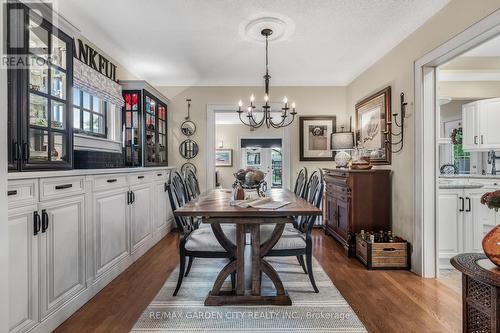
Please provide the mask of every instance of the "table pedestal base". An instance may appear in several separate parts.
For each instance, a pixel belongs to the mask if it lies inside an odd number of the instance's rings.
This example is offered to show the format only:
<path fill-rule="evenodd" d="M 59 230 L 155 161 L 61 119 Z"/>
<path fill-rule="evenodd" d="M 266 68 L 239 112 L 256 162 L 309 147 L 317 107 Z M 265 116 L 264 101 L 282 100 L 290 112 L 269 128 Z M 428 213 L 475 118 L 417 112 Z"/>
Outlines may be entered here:
<path fill-rule="evenodd" d="M 215 236 L 221 245 L 234 258 L 221 271 L 217 277 L 213 287 L 205 301 L 205 306 L 238 305 L 293 305 L 287 293 L 277 272 L 263 257 L 271 250 L 281 237 L 286 224 L 292 221 L 288 218 L 275 218 L 271 219 L 275 224 L 272 234 L 266 241 L 261 244 L 260 235 L 260 225 L 271 222 L 258 218 L 241 218 L 236 225 L 236 244 L 232 243 L 226 236 L 221 227 L 220 223 L 234 223 L 234 220 L 221 218 L 207 220 L 211 225 Z M 267 294 L 262 292 L 262 274 L 266 275 L 271 281 L 275 288 L 275 293 Z M 228 277 L 234 272 L 236 276 L 236 285 L 234 290 L 228 291 L 221 290 L 222 286 Z M 252 242 L 250 251 L 247 252 L 249 261 L 245 261 L 245 244 L 246 232 L 250 232 Z M 245 270 L 250 273 L 245 280 Z"/>

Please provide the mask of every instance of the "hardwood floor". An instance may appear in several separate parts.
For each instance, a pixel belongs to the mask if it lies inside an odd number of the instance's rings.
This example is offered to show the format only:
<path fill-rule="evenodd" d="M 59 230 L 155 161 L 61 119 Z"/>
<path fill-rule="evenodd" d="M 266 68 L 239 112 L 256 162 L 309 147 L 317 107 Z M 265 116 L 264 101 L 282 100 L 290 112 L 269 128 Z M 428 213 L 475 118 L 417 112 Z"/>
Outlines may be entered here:
<path fill-rule="evenodd" d="M 367 271 L 356 259 L 344 257 L 342 248 L 332 237 L 326 236 L 318 229 L 313 232 L 314 238 L 314 255 L 333 282 L 352 307 L 367 328 L 369 332 L 457 332 L 461 330 L 461 296 L 438 280 L 430 279 L 423 279 L 407 271 Z M 154 247 L 55 330 L 55 332 L 129 332 L 137 319 L 154 297 L 178 262 L 178 233 L 170 233 Z"/>

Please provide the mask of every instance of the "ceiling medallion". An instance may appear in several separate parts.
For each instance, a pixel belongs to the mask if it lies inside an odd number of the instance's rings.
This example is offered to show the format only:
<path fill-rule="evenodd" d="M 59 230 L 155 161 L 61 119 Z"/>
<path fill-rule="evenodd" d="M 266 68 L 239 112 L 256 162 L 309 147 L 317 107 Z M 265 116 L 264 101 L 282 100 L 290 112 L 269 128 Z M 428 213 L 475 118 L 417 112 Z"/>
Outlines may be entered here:
<path fill-rule="evenodd" d="M 293 122 L 296 114 L 295 103 L 293 102 L 290 108 L 286 95 L 283 99 L 283 105 L 279 121 L 273 121 L 271 113 L 271 108 L 269 100 L 270 80 L 268 60 L 268 51 L 269 37 L 273 34 L 273 30 L 269 28 L 265 28 L 261 30 L 261 35 L 265 37 L 265 47 L 266 53 L 265 58 L 266 68 L 266 72 L 264 76 L 265 88 L 264 105 L 262 106 L 262 110 L 256 110 L 256 106 L 254 104 L 255 98 L 253 93 L 250 98 L 250 104 L 247 108 L 245 117 L 248 119 L 245 121 L 242 115 L 244 111 L 242 109 L 243 104 L 241 100 L 239 100 L 237 113 L 241 122 L 247 126 L 254 128 L 259 128 L 265 123 L 267 127 L 279 128 L 288 126 Z M 257 114 L 262 114 L 261 119 L 255 115 Z"/>

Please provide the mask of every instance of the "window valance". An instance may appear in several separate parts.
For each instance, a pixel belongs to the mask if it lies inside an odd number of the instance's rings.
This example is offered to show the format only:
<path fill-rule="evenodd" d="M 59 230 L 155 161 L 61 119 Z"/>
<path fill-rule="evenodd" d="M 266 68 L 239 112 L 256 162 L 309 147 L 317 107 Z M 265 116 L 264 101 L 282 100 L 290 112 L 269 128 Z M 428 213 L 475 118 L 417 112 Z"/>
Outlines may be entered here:
<path fill-rule="evenodd" d="M 73 72 L 73 81 L 74 87 L 85 91 L 106 101 L 121 107 L 125 104 L 122 95 L 122 89 L 120 85 L 85 64 L 74 57 Z"/>

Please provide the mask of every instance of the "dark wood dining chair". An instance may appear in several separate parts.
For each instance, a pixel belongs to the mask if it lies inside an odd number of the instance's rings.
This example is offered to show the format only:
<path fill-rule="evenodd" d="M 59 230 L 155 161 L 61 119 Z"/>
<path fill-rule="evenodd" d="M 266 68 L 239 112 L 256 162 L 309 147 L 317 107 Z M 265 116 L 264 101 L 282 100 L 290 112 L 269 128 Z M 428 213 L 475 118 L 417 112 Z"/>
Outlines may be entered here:
<path fill-rule="evenodd" d="M 188 169 L 184 175 L 184 179 L 186 187 L 186 191 L 188 196 L 191 200 L 196 198 L 200 195 L 200 191 L 198 179 L 195 173 L 192 169 Z"/>
<path fill-rule="evenodd" d="M 281 256 L 296 256 L 305 273 L 308 274 L 311 283 L 315 292 L 319 292 L 314 279 L 312 264 L 312 241 L 311 234 L 317 215 L 312 216 L 303 216 L 299 219 L 296 227 L 289 225 L 286 226 L 280 239 L 273 248 L 266 256 L 276 257 Z M 304 191 L 304 199 L 319 209 L 322 199 L 324 186 L 323 173 L 319 168 L 311 174 Z M 262 244 L 270 238 L 274 227 L 273 225 L 264 225 L 260 227 Z M 305 256 L 305 265 L 304 262 L 304 254 Z"/>
<path fill-rule="evenodd" d="M 207 227 L 200 228 L 200 220 L 194 218 L 174 215 L 175 220 L 177 227 L 181 234 L 179 246 L 180 263 L 178 281 L 173 295 L 176 296 L 181 286 L 184 277 L 188 275 L 192 265 L 194 258 L 227 258 L 231 261 L 235 259 L 219 244 L 211 228 Z M 170 204 L 173 212 L 181 207 L 189 201 L 190 201 L 185 184 L 180 174 L 176 171 L 171 171 L 167 185 Z M 234 226 L 224 226 L 223 229 L 227 237 L 234 243 L 236 240 L 236 231 Z M 234 289 L 234 273 L 231 277 L 232 288 Z M 189 260 L 186 270 L 186 256 Z"/>
<path fill-rule="evenodd" d="M 304 196 L 305 191 L 307 183 L 308 172 L 306 167 L 302 167 L 297 176 L 294 188 L 294 192 L 297 196 L 302 197 Z M 293 224 L 295 228 L 298 228 L 299 223 L 301 218 L 296 216 L 292 218 L 294 219 Z"/>
<path fill-rule="evenodd" d="M 299 172 L 297 176 L 294 188 L 294 193 L 298 196 L 303 197 L 304 193 L 307 183 L 308 172 L 306 167 L 303 167 Z"/>

